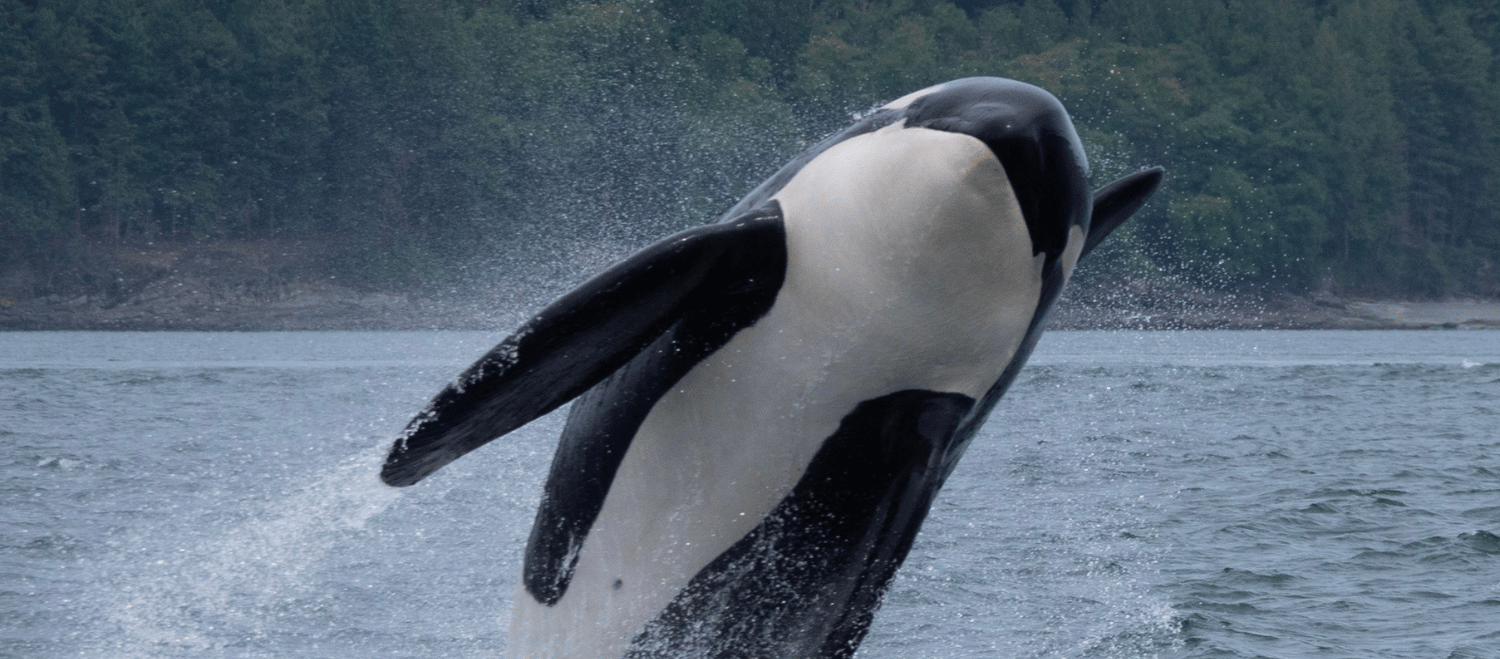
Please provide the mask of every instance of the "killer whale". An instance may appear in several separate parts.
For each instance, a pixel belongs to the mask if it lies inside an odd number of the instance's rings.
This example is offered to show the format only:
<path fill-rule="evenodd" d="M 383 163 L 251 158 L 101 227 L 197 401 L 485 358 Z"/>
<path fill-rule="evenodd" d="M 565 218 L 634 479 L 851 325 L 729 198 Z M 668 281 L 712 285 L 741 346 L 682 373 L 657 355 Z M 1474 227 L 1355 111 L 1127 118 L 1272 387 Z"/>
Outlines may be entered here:
<path fill-rule="evenodd" d="M 1086 159 L 1066 111 L 1053 95 L 1028 84 L 997 78 L 968 78 L 914 92 L 877 109 L 795 158 L 713 223 L 675 234 L 624 260 L 547 306 L 440 392 L 395 442 L 380 476 L 388 485 L 407 486 L 491 440 L 573 400 L 529 540 L 508 642 L 510 657 L 852 657 L 934 497 L 979 427 L 1023 366 L 1076 262 L 1145 203 L 1161 181 L 1161 169 L 1144 170 L 1089 193 Z"/>

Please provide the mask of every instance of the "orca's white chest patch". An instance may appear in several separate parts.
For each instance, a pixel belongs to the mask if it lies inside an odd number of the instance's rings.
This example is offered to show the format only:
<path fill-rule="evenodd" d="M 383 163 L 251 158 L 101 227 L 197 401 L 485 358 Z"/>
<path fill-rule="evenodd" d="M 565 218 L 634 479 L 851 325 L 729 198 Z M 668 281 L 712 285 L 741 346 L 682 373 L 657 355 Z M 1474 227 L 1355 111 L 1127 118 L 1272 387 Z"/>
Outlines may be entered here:
<path fill-rule="evenodd" d="M 860 402 L 910 388 L 981 397 L 1011 360 L 1035 312 L 1041 288 L 1042 255 L 1033 255 L 1025 224 L 1000 163 L 980 141 L 963 135 L 894 126 L 840 143 L 808 164 L 776 197 L 785 213 L 787 277 L 768 314 L 687 373 L 651 410 L 630 445 L 596 522 L 579 552 L 576 570 L 566 594 L 551 607 L 520 596 L 511 646 L 530 647 L 529 630 L 550 629 L 545 643 L 560 656 L 618 656 L 644 626 L 702 569 L 756 526 L 791 490 L 820 446 Z M 592 621 L 576 638 L 558 639 L 559 620 Z"/>

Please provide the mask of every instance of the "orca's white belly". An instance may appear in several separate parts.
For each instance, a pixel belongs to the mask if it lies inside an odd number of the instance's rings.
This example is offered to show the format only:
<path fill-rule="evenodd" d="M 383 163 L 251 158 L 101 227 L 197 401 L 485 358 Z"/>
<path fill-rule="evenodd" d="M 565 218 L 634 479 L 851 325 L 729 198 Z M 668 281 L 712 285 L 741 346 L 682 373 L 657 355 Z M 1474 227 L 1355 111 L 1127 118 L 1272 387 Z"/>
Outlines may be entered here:
<path fill-rule="evenodd" d="M 521 588 L 516 599 L 507 655 L 513 659 L 618 657 L 699 571 L 752 530 L 792 489 L 821 445 L 860 402 L 910 388 L 981 397 L 1010 362 L 1037 308 L 1043 256 L 1032 254 L 1027 229 L 1000 164 L 984 144 L 966 135 L 895 127 L 845 141 L 816 158 L 777 197 L 785 215 L 788 255 L 787 278 L 769 313 L 688 372 L 651 410 L 627 450 L 595 524 L 585 538 L 569 588 L 554 606 L 543 605 Z M 845 190 L 849 167 L 877 170 L 865 180 L 901 182 L 858 190 Z"/>

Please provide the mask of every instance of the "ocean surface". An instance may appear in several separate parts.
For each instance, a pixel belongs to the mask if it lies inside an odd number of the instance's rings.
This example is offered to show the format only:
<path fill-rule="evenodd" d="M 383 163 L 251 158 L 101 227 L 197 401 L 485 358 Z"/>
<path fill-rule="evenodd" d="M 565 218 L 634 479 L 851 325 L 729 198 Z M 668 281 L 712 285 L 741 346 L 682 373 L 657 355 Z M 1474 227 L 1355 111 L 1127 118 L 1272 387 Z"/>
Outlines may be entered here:
<path fill-rule="evenodd" d="M 1500 331 L 1050 332 L 939 498 L 858 656 L 870 659 L 1059 657 L 1500 658 Z M 386 489 L 375 476 L 387 445 L 433 394 L 501 334 L 431 333 L 0 333 L 0 657 L 85 657 L 494 657 L 501 651 L 523 547 L 561 419 L 556 413 L 486 446 L 412 488 Z"/>

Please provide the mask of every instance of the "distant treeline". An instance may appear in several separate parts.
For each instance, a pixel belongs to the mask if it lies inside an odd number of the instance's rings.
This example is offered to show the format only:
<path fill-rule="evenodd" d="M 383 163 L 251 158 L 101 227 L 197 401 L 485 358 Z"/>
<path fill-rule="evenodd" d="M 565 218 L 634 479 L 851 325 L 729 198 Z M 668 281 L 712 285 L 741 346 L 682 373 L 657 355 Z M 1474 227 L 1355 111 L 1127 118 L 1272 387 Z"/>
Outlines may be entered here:
<path fill-rule="evenodd" d="M 1078 123 L 1099 183 L 1147 164 L 1168 168 L 1166 188 L 1100 262 L 1119 272 L 1181 272 L 1210 282 L 1411 294 L 1500 294 L 1500 7 L 1492 0 L 837 0 L 642 0 L 613 3 L 554 0 L 0 0 L 0 265 L 70 268 L 84 244 L 122 241 L 299 238 L 339 244 L 362 274 L 387 282 L 426 276 L 437 262 L 471 257 L 522 227 L 624 227 L 657 233 L 710 220 L 792 154 L 874 104 L 945 79 L 997 74 L 1038 84 L 1061 97 Z"/>

